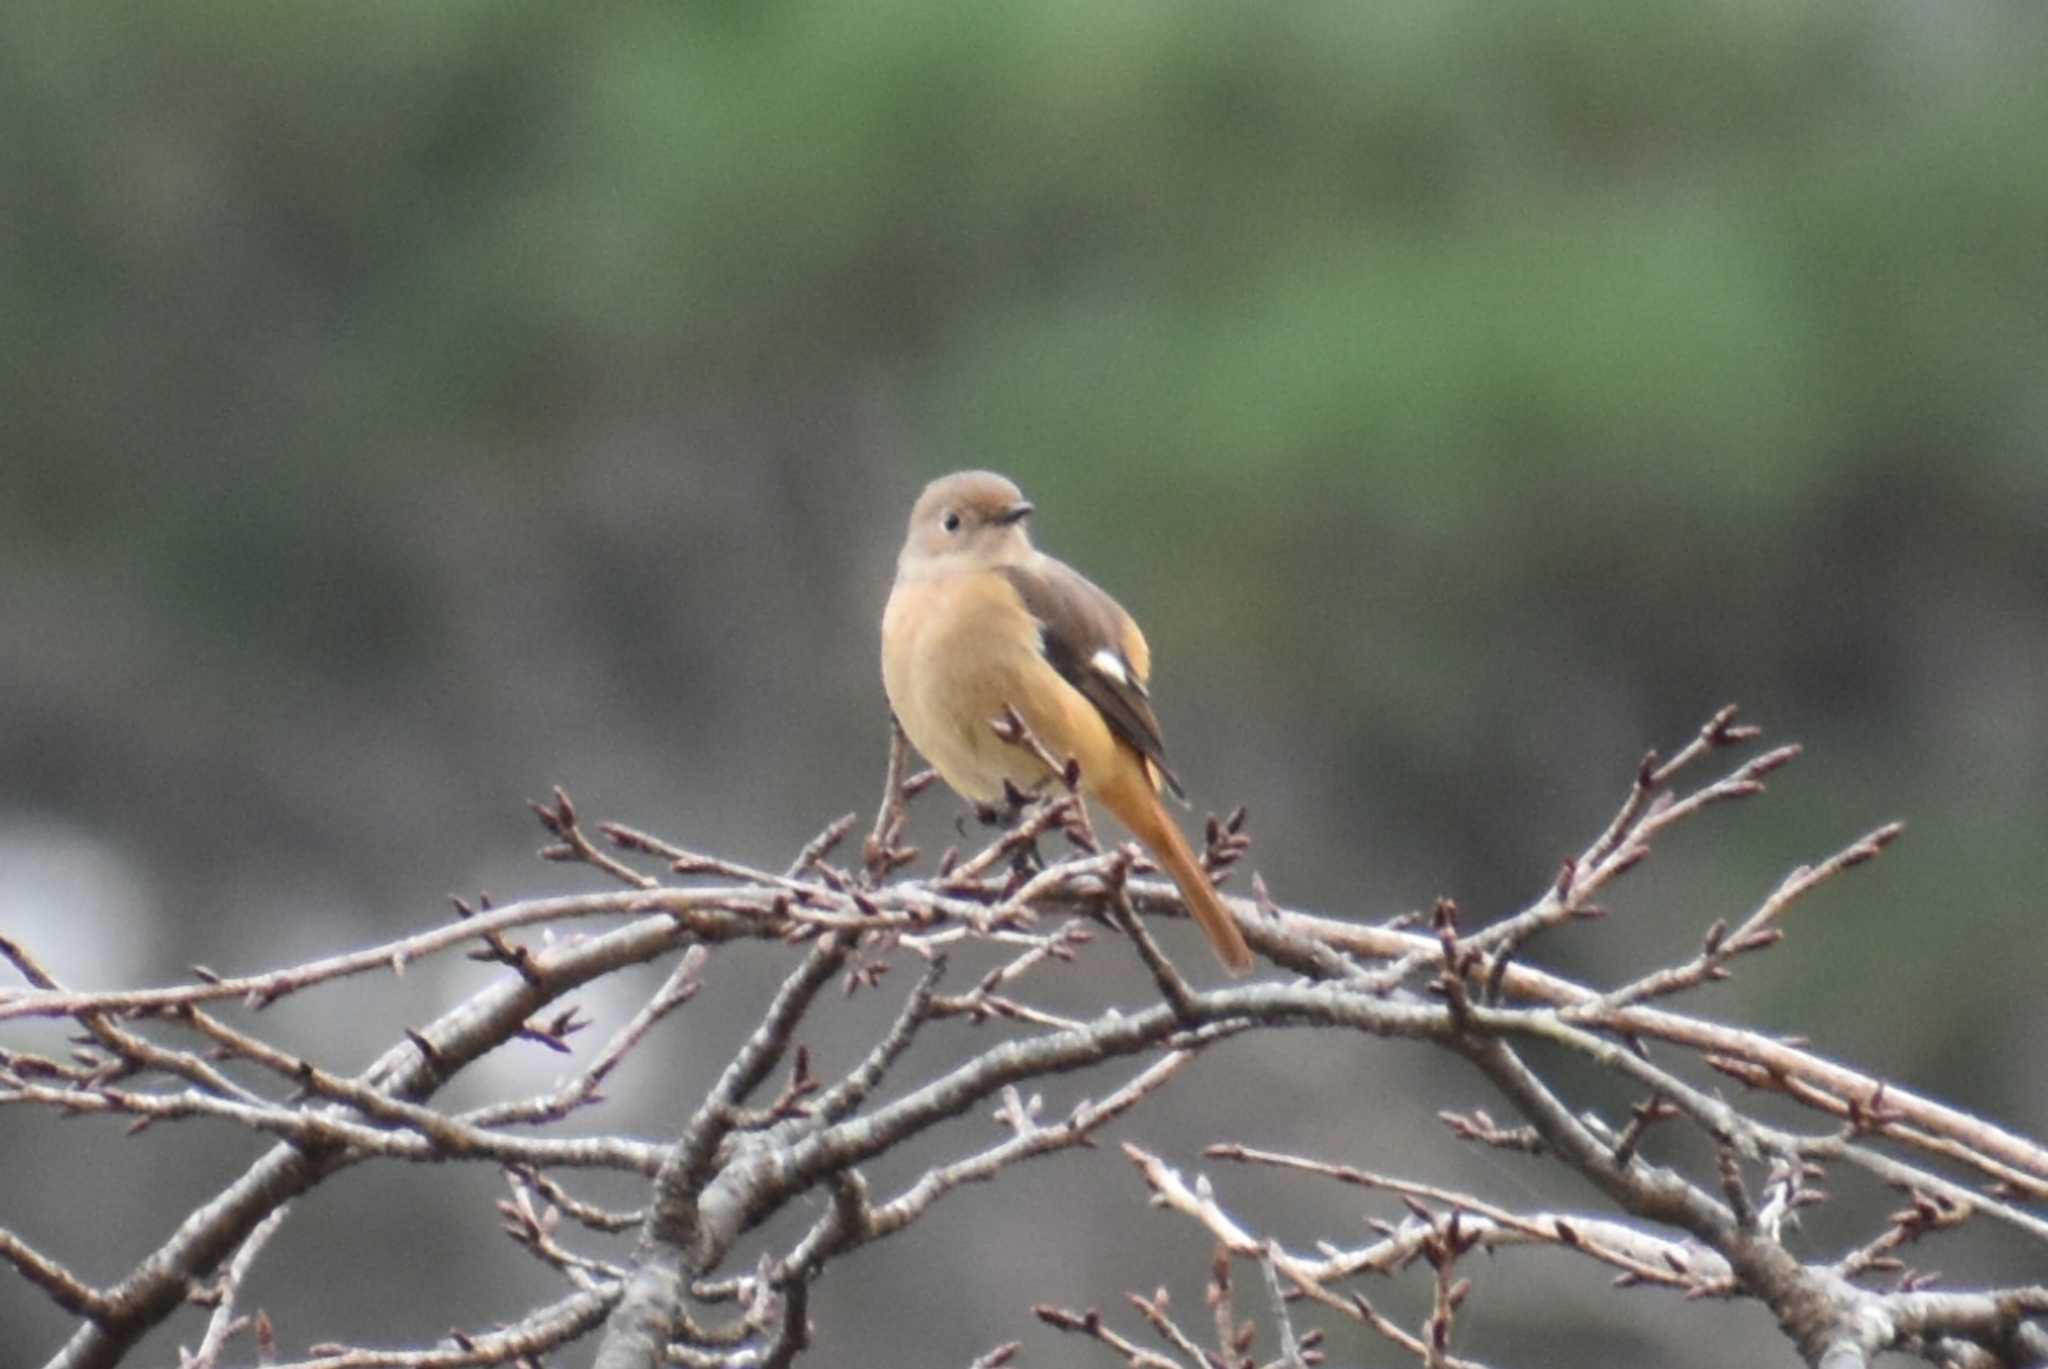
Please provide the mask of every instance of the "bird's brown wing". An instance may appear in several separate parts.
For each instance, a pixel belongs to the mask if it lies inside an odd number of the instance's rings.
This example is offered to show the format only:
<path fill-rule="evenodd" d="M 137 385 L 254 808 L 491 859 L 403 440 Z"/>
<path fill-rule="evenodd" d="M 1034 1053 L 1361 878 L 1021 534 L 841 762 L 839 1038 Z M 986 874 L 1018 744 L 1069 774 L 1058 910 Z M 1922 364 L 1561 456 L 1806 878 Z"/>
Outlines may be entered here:
<path fill-rule="evenodd" d="M 1109 595 L 1073 569 L 1052 558 L 1039 555 L 1031 565 L 1008 565 L 1000 568 L 1040 627 L 1040 650 L 1049 664 L 1093 704 L 1114 733 L 1150 762 L 1176 796 L 1185 796 L 1181 784 L 1166 764 L 1162 733 L 1146 692 L 1150 651 L 1134 621 Z"/>

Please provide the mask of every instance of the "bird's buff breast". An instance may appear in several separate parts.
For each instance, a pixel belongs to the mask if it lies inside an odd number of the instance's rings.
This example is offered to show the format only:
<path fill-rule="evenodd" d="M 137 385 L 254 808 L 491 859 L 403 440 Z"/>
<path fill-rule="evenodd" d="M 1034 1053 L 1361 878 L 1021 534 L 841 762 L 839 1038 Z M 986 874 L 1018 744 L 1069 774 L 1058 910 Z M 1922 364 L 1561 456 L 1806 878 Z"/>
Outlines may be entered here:
<path fill-rule="evenodd" d="M 1035 625 L 1018 604 L 1015 611 L 931 615 L 917 612 L 916 591 L 893 596 L 884 623 L 885 638 L 896 640 L 901 650 L 884 653 L 884 683 L 893 709 L 911 743 L 955 790 L 974 802 L 993 803 L 1002 799 L 1004 780 L 1028 791 L 1050 778 L 1048 769 L 1024 747 L 1002 740 L 992 726 L 1007 706 L 1016 708 L 1033 732 L 1057 754 L 1076 753 L 1074 729 L 1107 731 L 1092 708 L 1039 655 Z"/>

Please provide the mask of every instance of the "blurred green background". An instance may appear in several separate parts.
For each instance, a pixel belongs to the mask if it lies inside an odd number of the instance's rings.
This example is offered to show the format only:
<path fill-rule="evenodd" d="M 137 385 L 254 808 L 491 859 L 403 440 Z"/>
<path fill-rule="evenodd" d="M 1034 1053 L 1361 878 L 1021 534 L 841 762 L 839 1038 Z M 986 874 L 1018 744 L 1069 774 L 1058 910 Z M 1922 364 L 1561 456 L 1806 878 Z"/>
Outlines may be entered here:
<path fill-rule="evenodd" d="M 584 884 L 536 862 L 523 800 L 562 782 L 588 810 L 764 864 L 877 791 L 886 735 L 874 635 L 906 509 L 926 478 L 963 465 L 1001 468 L 1039 502 L 1039 540 L 1114 591 L 1149 629 L 1168 743 L 1201 806 L 1251 805 L 1255 863 L 1282 902 L 1367 919 L 1455 896 L 1475 923 L 1512 910 L 1605 822 L 1646 746 L 1675 747 L 1722 701 L 1810 751 L 1761 801 L 1686 829 L 1612 899 L 1615 917 L 1536 946 L 1535 959 L 1609 982 L 1690 950 L 1713 917 L 1743 913 L 1789 868 L 1897 816 L 1906 842 L 1794 914 L 1789 944 L 1695 1006 L 1774 1028 L 2035 1132 L 2048 1126 L 2039 937 L 2048 780 L 2048 17 L 2032 0 L 1786 4 L 1211 3 L 518 5 L 27 4 L 0 26 L 0 920 L 78 984 L 157 981 L 351 948 L 437 920 L 448 889 L 513 895 Z M 831 1361 L 950 1366 L 1021 1335 L 1043 1363 L 1076 1362 L 1025 1310 L 1174 1282 L 1192 1312 L 1208 1248 L 1142 1200 L 1113 1151 L 960 1197 L 923 1232 L 833 1271 L 816 1306 Z M 511 1314 L 552 1285 L 491 1232 L 487 1178 L 353 1174 L 305 1205 L 257 1289 L 291 1352 L 323 1337 L 421 1337 Z M 1485 1102 L 1475 1079 L 1380 1043 L 1290 1041 L 1233 1046 L 1124 1132 L 1188 1158 L 1208 1139 L 1291 1145 L 1524 1200 L 1539 1177 L 1441 1145 L 1432 1109 Z M 100 1279 L 123 1271 L 257 1146 L 197 1125 L 123 1142 L 114 1126 L 0 1114 L 0 1221 Z M 1468 1352 L 1521 1363 L 1725 1363 L 1736 1332 L 1770 1354 L 1767 1317 L 1617 1302 L 1596 1274 L 1523 1257 L 1475 1301 Z M 429 971 L 280 1008 L 269 1025 L 351 1068 L 482 979 Z M 684 1017 L 626 1100 L 643 1134 L 664 1135 L 778 963 L 761 950 L 729 957 L 727 1018 Z M 1356 1236 L 1300 1185 L 1258 1191 L 1289 1239 Z M 6 1274 L 0 1326 L 44 1354 L 65 1322 Z M 1145 990 L 1112 948 L 1086 968 L 1109 994 Z M 938 846 L 957 808 L 931 798 L 919 831 Z M 1618 1329 L 1672 1317 L 1669 1344 Z"/>

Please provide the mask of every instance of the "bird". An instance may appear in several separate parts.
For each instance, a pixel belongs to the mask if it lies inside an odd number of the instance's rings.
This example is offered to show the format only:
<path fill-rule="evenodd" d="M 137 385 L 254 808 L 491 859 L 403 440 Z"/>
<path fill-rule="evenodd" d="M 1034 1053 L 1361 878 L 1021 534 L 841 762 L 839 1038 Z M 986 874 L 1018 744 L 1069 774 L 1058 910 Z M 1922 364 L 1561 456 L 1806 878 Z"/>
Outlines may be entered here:
<path fill-rule="evenodd" d="M 947 475 L 926 485 L 913 507 L 882 622 L 882 674 L 888 701 L 905 736 L 954 791 L 977 806 L 993 806 L 1013 790 L 1031 793 L 1059 776 L 1044 758 L 1001 725 L 1011 709 L 1047 752 L 1078 770 L 1078 790 L 1114 815 L 1172 879 L 1221 964 L 1235 976 L 1249 971 L 1254 959 L 1241 930 L 1161 800 L 1162 783 L 1180 797 L 1183 786 L 1167 765 L 1161 730 L 1149 698 L 1150 649 L 1137 624 L 1116 600 L 1076 570 L 1033 547 L 1026 524 L 1036 508 L 1009 478 L 976 469 Z"/>

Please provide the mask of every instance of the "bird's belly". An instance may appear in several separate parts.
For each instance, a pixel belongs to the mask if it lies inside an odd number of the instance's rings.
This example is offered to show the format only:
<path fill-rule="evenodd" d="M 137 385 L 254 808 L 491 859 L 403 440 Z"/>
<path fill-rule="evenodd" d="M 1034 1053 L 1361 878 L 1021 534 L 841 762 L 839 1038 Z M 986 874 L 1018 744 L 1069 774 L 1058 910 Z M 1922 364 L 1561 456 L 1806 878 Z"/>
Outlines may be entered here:
<path fill-rule="evenodd" d="M 956 791 L 976 802 L 993 803 L 1002 800 L 1005 781 L 1027 791 L 1048 779 L 1049 771 L 1027 748 L 1000 738 L 995 725 L 1009 706 L 1028 719 L 1031 711 L 1024 693 L 1008 686 L 1014 683 L 1014 674 L 990 667 L 984 659 L 979 669 L 937 672 L 945 678 L 926 677 L 925 706 L 912 710 L 921 725 L 915 728 L 904 720 L 911 741 Z"/>
<path fill-rule="evenodd" d="M 935 767 L 950 786 L 972 802 L 1000 802 L 1005 781 L 1030 791 L 1050 777 L 1050 770 L 1025 747 L 1001 739 L 994 726 L 1007 707 L 1013 707 L 1056 756 L 1072 752 L 1071 725 L 1058 705 L 1066 694 L 1088 707 L 1037 653 L 1035 640 L 1020 642 L 984 620 L 966 620 L 945 633 L 921 633 L 896 669 L 885 659 L 884 682 L 894 710 L 913 746 Z M 1049 713 L 1046 700 L 1056 701 Z"/>

